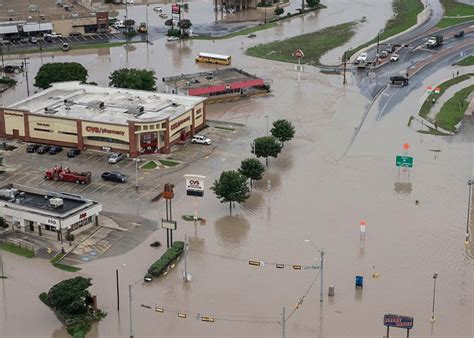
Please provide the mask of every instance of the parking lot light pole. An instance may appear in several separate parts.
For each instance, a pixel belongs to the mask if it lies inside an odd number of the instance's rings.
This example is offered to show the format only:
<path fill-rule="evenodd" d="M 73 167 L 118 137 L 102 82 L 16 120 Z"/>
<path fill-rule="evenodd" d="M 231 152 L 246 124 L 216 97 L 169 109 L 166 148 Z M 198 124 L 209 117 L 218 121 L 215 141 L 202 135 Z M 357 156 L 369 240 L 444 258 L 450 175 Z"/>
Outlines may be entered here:
<path fill-rule="evenodd" d="M 138 192 L 138 163 L 141 161 L 139 160 L 141 159 L 137 158 L 135 160 L 135 179 L 136 177 L 135 184 L 135 188 Z"/>
<path fill-rule="evenodd" d="M 269 134 L 269 116 L 267 115 L 263 116 L 266 118 L 266 136 L 270 135 Z"/>
<path fill-rule="evenodd" d="M 309 239 L 305 239 L 304 241 L 311 244 L 320 254 L 320 272 L 321 276 L 320 281 L 320 302 L 323 302 L 323 280 L 324 254 L 324 249 L 321 249 L 321 250 Z"/>
<path fill-rule="evenodd" d="M 434 284 L 433 293 L 432 312 L 431 323 L 435 322 L 435 314 L 434 316 L 435 310 L 435 304 L 436 286 L 436 282 L 438 275 L 439 274 L 435 273 L 433 275 Z"/>

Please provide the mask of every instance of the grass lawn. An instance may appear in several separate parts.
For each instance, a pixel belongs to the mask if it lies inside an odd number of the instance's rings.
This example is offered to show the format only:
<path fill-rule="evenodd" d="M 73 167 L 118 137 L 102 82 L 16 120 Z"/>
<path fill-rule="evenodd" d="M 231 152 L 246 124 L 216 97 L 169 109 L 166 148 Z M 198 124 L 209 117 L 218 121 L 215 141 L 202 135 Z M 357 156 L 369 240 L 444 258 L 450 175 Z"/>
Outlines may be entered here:
<path fill-rule="evenodd" d="M 163 159 L 162 161 L 160 158 L 159 162 L 163 165 L 168 167 L 172 167 L 178 165 L 179 163 L 179 162 L 168 160 Z"/>
<path fill-rule="evenodd" d="M 445 10 L 445 16 L 467 16 L 472 15 L 472 17 L 464 18 L 444 18 L 439 22 L 437 26 L 443 28 L 458 24 L 467 21 L 474 20 L 474 7 L 466 4 L 460 3 L 455 0 L 440 0 Z"/>
<path fill-rule="evenodd" d="M 1 242 L 0 245 L 0 249 L 28 258 L 32 258 L 35 256 L 35 252 L 21 247 L 15 245 L 10 243 L 5 243 Z"/>
<path fill-rule="evenodd" d="M 464 113 L 470 103 L 466 100 L 470 93 L 474 92 L 474 84 L 469 86 L 459 91 L 442 106 L 440 112 L 436 116 L 436 121 L 438 125 L 446 130 L 455 131 L 455 126 L 463 119 Z"/>
<path fill-rule="evenodd" d="M 432 100 L 434 98 L 435 98 L 437 102 L 439 98 L 444 92 L 446 90 L 453 85 L 471 78 L 474 74 L 470 73 L 471 74 L 467 74 L 456 77 L 445 82 L 439 85 L 440 89 L 440 93 L 439 94 L 435 94 L 435 93 L 429 95 L 425 101 L 420 109 L 419 114 L 423 118 L 427 119 L 433 105 Z"/>
<path fill-rule="evenodd" d="M 148 162 L 139 168 L 144 169 L 154 169 L 158 167 L 158 164 L 154 161 L 148 161 Z"/>
<path fill-rule="evenodd" d="M 394 13 L 393 17 L 387 21 L 383 31 L 379 37 L 380 41 L 395 35 L 406 30 L 417 23 L 417 15 L 422 12 L 424 8 L 420 0 L 394 0 L 392 5 Z M 355 53 L 361 49 L 364 48 L 377 41 L 377 36 L 374 39 L 347 52 L 347 57 L 351 57 Z"/>
<path fill-rule="evenodd" d="M 456 64 L 456 65 L 463 66 L 467 66 L 474 65 L 474 56 L 472 55 L 471 55 L 462 60 L 457 63 Z"/>
<path fill-rule="evenodd" d="M 70 272 L 76 272 L 81 270 L 81 269 L 76 267 L 57 263 L 63 256 L 63 254 L 59 253 L 49 261 L 53 264 L 52 265 L 59 269 Z"/>
<path fill-rule="evenodd" d="M 354 21 L 335 26 L 329 27 L 319 31 L 298 36 L 284 40 L 259 45 L 247 49 L 246 53 L 251 56 L 267 59 L 287 62 L 296 63 L 297 59 L 291 54 L 298 49 L 302 49 L 305 55 L 302 61 L 304 64 L 320 65 L 319 58 L 328 51 L 341 45 L 350 40 L 355 32 L 355 28 L 357 23 Z"/>

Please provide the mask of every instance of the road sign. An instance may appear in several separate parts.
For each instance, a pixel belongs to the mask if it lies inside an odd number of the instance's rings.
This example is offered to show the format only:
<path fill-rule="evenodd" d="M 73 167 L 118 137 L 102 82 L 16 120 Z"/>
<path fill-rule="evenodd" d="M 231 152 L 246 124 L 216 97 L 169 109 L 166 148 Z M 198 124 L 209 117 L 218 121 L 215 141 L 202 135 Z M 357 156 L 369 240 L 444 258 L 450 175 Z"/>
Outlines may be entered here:
<path fill-rule="evenodd" d="M 177 228 L 177 223 L 176 221 L 166 220 L 162 219 L 162 223 L 161 226 L 163 229 L 167 229 L 176 230 Z"/>
<path fill-rule="evenodd" d="M 293 52 L 293 56 L 297 58 L 301 58 L 304 57 L 304 54 L 302 50 L 297 50 Z"/>
<path fill-rule="evenodd" d="M 439 88 L 441 87 L 436 87 L 434 91 L 435 91 L 436 94 L 439 94 L 441 89 Z"/>
<path fill-rule="evenodd" d="M 412 329 L 413 327 L 414 322 L 414 318 L 409 316 L 405 316 L 396 314 L 385 314 L 384 317 L 384 326 L 390 327 L 394 327 L 406 329 Z"/>
<path fill-rule="evenodd" d="M 399 167 L 405 167 L 412 168 L 413 166 L 413 157 L 407 156 L 403 156 L 397 155 L 396 158 L 396 166 Z"/>
<path fill-rule="evenodd" d="M 404 143 L 402 147 L 403 147 L 404 150 L 408 150 L 410 147 L 411 146 L 407 143 Z"/>

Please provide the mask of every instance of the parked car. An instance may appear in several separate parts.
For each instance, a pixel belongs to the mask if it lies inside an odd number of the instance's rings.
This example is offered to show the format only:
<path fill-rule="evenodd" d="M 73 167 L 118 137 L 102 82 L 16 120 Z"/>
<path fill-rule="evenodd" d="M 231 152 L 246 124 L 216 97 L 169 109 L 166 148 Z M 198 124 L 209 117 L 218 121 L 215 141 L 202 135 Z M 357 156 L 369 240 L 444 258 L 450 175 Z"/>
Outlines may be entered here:
<path fill-rule="evenodd" d="M 50 148 L 52 147 L 48 145 L 44 145 L 40 146 L 37 150 L 36 153 L 40 154 L 44 154 L 48 152 L 49 152 Z"/>
<path fill-rule="evenodd" d="M 51 36 L 45 35 L 47 36 L 43 36 L 45 37 L 43 38 L 45 42 L 50 43 L 51 43 L 53 42 L 53 38 Z"/>
<path fill-rule="evenodd" d="M 82 36 L 82 33 L 77 31 L 73 31 L 69 33 L 70 38 L 71 37 Z"/>
<path fill-rule="evenodd" d="M 122 21 L 119 20 L 115 22 L 112 26 L 117 29 L 125 28 L 126 27 L 123 21 Z"/>
<path fill-rule="evenodd" d="M 29 37 L 28 40 L 28 42 L 32 43 L 33 44 L 34 44 L 38 43 L 38 39 L 35 37 Z"/>
<path fill-rule="evenodd" d="M 47 36 L 48 36 L 52 38 L 61 38 L 62 36 L 62 34 L 60 33 L 53 32 L 48 34 L 44 35 Z"/>
<path fill-rule="evenodd" d="M 399 55 L 397 54 L 392 54 L 390 61 L 395 62 L 399 60 Z"/>
<path fill-rule="evenodd" d="M 380 53 L 380 57 L 382 58 L 386 58 L 389 54 L 390 53 L 386 50 L 384 50 Z"/>
<path fill-rule="evenodd" d="M 460 38 L 464 36 L 464 31 L 462 30 L 460 31 L 459 31 L 453 36 L 456 38 Z"/>
<path fill-rule="evenodd" d="M 81 153 L 80 149 L 70 149 L 67 154 L 67 155 L 69 158 L 73 158 L 80 154 Z"/>
<path fill-rule="evenodd" d="M 111 181 L 116 182 L 123 183 L 127 182 L 128 177 L 125 175 L 121 173 L 116 171 L 111 171 L 113 172 L 103 172 L 101 176 L 103 180 L 107 181 Z"/>
<path fill-rule="evenodd" d="M 386 49 L 389 53 L 393 53 L 396 49 L 396 45 L 390 44 L 389 44 Z"/>
<path fill-rule="evenodd" d="M 162 8 L 158 6 L 155 6 L 153 9 L 153 11 L 158 12 L 162 12 Z"/>
<path fill-rule="evenodd" d="M 49 154 L 54 155 L 62 151 L 64 149 L 60 146 L 52 146 L 49 150 Z"/>
<path fill-rule="evenodd" d="M 248 35 L 248 38 L 255 38 L 256 36 L 257 35 L 252 33 Z"/>
<path fill-rule="evenodd" d="M 167 38 L 168 43 L 169 42 L 178 41 L 180 40 L 180 38 L 175 36 L 171 36 Z"/>
<path fill-rule="evenodd" d="M 40 145 L 38 144 L 29 144 L 26 149 L 26 150 L 28 153 L 32 153 L 36 152 L 39 147 L 40 149 Z"/>
<path fill-rule="evenodd" d="M 209 145 L 212 143 L 211 139 L 208 138 L 202 135 L 196 135 L 192 138 L 191 142 L 196 144 L 200 144 Z"/>
<path fill-rule="evenodd" d="M 125 155 L 122 153 L 114 153 L 109 157 L 108 162 L 108 163 L 113 164 L 115 164 L 119 162 L 124 159 Z"/>
<path fill-rule="evenodd" d="M 68 43 L 63 43 L 62 46 L 62 51 L 69 51 L 70 49 L 70 47 Z"/>

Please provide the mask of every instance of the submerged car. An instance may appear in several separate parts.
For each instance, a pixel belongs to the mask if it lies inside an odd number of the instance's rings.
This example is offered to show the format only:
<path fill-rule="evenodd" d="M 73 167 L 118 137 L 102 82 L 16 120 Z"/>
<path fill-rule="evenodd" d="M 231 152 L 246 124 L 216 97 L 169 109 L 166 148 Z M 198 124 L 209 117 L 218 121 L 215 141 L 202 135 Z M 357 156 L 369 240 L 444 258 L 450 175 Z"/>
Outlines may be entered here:
<path fill-rule="evenodd" d="M 390 61 L 395 62 L 399 60 L 399 55 L 397 54 L 392 54 Z"/>

